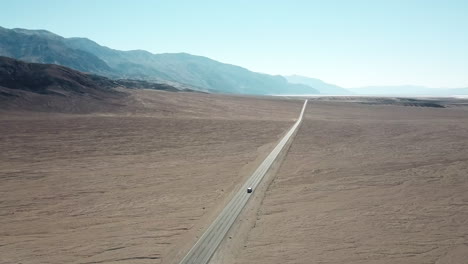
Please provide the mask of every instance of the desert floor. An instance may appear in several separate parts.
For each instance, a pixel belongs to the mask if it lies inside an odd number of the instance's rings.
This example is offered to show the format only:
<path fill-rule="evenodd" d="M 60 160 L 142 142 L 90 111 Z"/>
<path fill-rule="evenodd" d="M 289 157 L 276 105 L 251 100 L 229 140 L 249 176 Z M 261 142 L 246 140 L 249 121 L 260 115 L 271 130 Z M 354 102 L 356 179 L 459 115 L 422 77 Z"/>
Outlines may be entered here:
<path fill-rule="evenodd" d="M 95 113 L 82 114 L 6 111 L 0 112 L 0 263 L 170 263 L 186 251 L 227 202 L 231 194 L 269 152 L 298 116 L 302 101 L 184 93 L 176 93 L 133 90 L 126 102 L 115 108 L 107 106 Z M 55 102 L 44 102 L 51 106 Z"/>
<path fill-rule="evenodd" d="M 257 216 L 256 222 L 233 263 L 373 263 L 468 263 L 468 110 L 461 104 L 455 104 L 447 108 L 437 108 L 354 103 L 314 100 L 309 102 L 304 122 L 290 149 L 274 181 L 269 187 Z"/>
<path fill-rule="evenodd" d="M 0 110 L 0 263 L 177 263 L 216 216 L 240 185 L 255 169 L 297 117 L 303 101 L 274 98 L 248 97 L 133 90 L 130 95 L 111 104 L 69 103 L 43 100 L 41 105 L 25 109 L 53 109 L 54 113 L 43 111 L 26 112 L 9 109 Z M 468 109 L 466 102 L 396 100 L 353 98 L 311 98 L 304 121 L 274 180 L 266 189 L 265 197 L 254 197 L 259 204 L 245 211 L 249 229 L 238 228 L 243 234 L 231 234 L 230 242 L 236 250 L 231 263 L 465 263 L 468 258 Z M 439 104 L 449 108 L 422 107 Z"/>

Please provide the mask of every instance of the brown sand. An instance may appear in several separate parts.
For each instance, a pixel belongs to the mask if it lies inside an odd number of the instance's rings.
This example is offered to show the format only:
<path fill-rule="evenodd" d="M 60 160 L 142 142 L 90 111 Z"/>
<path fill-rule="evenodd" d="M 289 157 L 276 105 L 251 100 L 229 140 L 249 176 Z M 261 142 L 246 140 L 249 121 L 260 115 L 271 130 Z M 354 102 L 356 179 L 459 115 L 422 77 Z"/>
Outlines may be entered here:
<path fill-rule="evenodd" d="M 257 221 L 233 263 L 436 263 L 468 263 L 468 112 L 465 108 L 447 109 L 416 107 L 372 105 L 337 102 L 321 102 L 317 100 L 309 104 L 305 120 L 274 182 L 270 185 L 257 216 Z"/>
<path fill-rule="evenodd" d="M 84 115 L 43 113 L 3 112 L 0 116 L 0 263 L 170 263 L 188 249 L 225 204 L 233 190 L 253 171 L 258 163 L 271 149 L 297 116 L 303 102 L 286 100 L 199 94 L 144 91 L 133 91 L 125 105 L 115 109 L 106 108 L 97 113 Z"/>

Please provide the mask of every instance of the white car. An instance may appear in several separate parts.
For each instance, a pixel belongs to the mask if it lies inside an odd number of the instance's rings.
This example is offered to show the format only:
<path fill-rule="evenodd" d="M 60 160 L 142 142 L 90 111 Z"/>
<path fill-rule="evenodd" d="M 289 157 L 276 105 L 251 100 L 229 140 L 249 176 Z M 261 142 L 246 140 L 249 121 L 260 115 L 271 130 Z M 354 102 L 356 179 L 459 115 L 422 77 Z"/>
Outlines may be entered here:
<path fill-rule="evenodd" d="M 247 189 L 247 193 L 252 193 L 253 190 L 252 187 L 248 187 Z"/>

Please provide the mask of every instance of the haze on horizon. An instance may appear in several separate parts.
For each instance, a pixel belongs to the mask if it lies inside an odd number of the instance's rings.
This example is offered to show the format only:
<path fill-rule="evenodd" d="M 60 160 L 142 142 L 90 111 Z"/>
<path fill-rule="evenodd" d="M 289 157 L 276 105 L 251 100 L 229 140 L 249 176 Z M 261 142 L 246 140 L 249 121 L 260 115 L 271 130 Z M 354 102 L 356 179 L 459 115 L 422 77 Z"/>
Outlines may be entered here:
<path fill-rule="evenodd" d="M 254 71 L 272 74 L 291 75 L 295 74 L 317 78 L 345 87 L 357 87 L 375 85 L 417 85 L 446 88 L 468 87 L 468 15 L 468 1 L 459 0 L 437 1 L 408 0 L 382 1 L 363 0 L 357 1 L 334 0 L 330 1 L 284 1 L 280 2 L 262 1 L 251 2 L 244 0 L 232 2 L 211 0 L 207 1 L 117 1 L 107 0 L 59 1 L 47 0 L 39 2 L 30 0 L 3 1 L 0 26 L 12 28 L 45 29 L 66 37 L 86 37 L 111 48 L 124 50 L 143 49 L 154 53 L 181 52 L 204 56 L 223 62 L 242 66 Z"/>

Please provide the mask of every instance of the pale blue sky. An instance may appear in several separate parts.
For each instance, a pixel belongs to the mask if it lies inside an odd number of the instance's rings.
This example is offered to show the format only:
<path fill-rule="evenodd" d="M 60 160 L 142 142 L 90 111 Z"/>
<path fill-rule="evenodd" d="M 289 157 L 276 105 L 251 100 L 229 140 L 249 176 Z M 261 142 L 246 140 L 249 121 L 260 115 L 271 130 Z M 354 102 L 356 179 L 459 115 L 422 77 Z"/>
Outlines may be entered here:
<path fill-rule="evenodd" d="M 66 37 L 87 37 L 103 45 L 120 50 L 143 49 L 154 53 L 183 52 L 205 56 L 224 62 L 242 66 L 254 71 L 272 74 L 298 74 L 317 78 L 346 87 L 373 85 L 398 85 L 409 84 L 436 87 L 468 87 L 468 0 L 324 0 L 320 1 L 306 0 L 301 1 L 249 0 L 185 0 L 149 1 L 89 0 L 28 0 L 2 0 L 0 4 L 1 11 L 0 26 L 11 28 L 45 29 Z"/>

